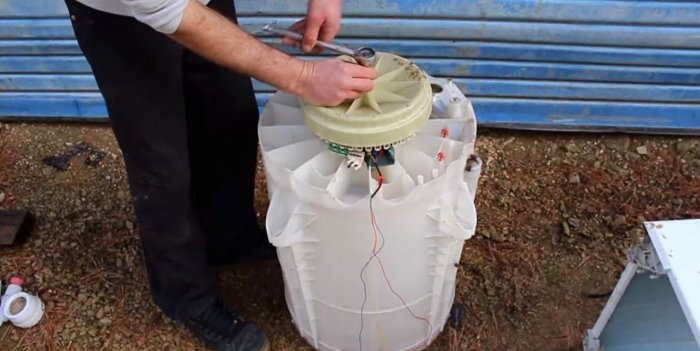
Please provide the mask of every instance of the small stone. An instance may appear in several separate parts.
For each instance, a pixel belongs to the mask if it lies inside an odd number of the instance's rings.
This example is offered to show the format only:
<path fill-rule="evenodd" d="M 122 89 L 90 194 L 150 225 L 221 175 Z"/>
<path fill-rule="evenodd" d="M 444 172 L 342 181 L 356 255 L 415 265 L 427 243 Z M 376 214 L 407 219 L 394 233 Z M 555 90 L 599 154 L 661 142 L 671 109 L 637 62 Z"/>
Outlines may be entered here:
<path fill-rule="evenodd" d="M 627 155 L 627 160 L 630 161 L 635 162 L 633 161 L 638 161 L 640 160 L 642 156 L 639 155 L 639 154 L 631 152 L 630 151 Z"/>
<path fill-rule="evenodd" d="M 566 221 L 562 221 L 562 224 L 561 222 L 563 232 L 566 236 L 570 236 L 571 234 L 570 226 L 569 225 Z"/>
<path fill-rule="evenodd" d="M 101 320 L 104 316 L 104 309 L 100 309 L 97 311 L 96 318 Z"/>
<path fill-rule="evenodd" d="M 618 174 L 623 171 L 623 168 L 614 163 L 610 163 L 608 166 L 608 172 L 614 174 Z"/>
<path fill-rule="evenodd" d="M 567 221 L 570 226 L 574 228 L 578 228 L 580 225 L 580 220 L 576 218 L 568 218 Z"/>
<path fill-rule="evenodd" d="M 576 173 L 575 173 L 571 175 L 570 174 L 568 182 L 571 184 L 579 184 L 580 182 L 580 178 L 578 174 Z"/>
<path fill-rule="evenodd" d="M 628 149 L 630 144 L 630 139 L 627 135 L 624 135 L 620 136 L 606 138 L 603 143 L 609 148 L 618 151 L 624 151 Z"/>
<path fill-rule="evenodd" d="M 43 167 L 42 172 L 43 175 L 48 176 L 53 174 L 54 172 L 52 168 L 50 167 Z"/>
<path fill-rule="evenodd" d="M 503 234 L 497 231 L 495 231 L 491 236 L 491 240 L 495 241 L 496 242 L 501 242 L 505 241 L 505 238 Z"/>
<path fill-rule="evenodd" d="M 687 163 L 682 166 L 681 167 L 681 173 L 685 176 L 692 177 L 695 175 L 700 174 L 700 160 L 698 159 L 694 159 Z"/>
<path fill-rule="evenodd" d="M 487 238 L 491 238 L 491 235 L 489 231 L 487 230 L 482 230 L 481 233 L 481 235 Z"/>
<path fill-rule="evenodd" d="M 574 143 L 569 143 L 565 145 L 564 144 L 564 148 L 567 152 L 574 153 L 579 152 L 579 150 L 578 146 Z"/>
<path fill-rule="evenodd" d="M 106 318 L 101 318 L 99 321 L 100 324 L 105 325 L 110 325 L 112 322 L 113 321 L 109 318 L 108 318 L 104 317 Z"/>
<path fill-rule="evenodd" d="M 647 155 L 648 153 L 647 147 L 645 146 L 640 146 L 636 148 L 636 150 L 637 154 L 642 155 Z"/>
<path fill-rule="evenodd" d="M 640 240 L 644 238 L 645 234 L 644 230 L 640 228 L 636 228 L 632 230 L 632 237 L 636 240 Z"/>
<path fill-rule="evenodd" d="M 616 215 L 614 221 L 613 220 L 613 225 L 617 226 L 621 226 L 627 223 L 627 218 L 623 215 Z"/>
<path fill-rule="evenodd" d="M 5 193 L 1 191 L 0 192 L 0 203 L 4 202 L 4 201 L 6 197 Z"/>
<path fill-rule="evenodd" d="M 683 140 L 679 140 L 676 144 L 676 150 L 677 152 L 682 154 L 687 152 L 691 150 L 695 145 L 696 144 L 696 140 L 690 139 L 681 139 Z"/>

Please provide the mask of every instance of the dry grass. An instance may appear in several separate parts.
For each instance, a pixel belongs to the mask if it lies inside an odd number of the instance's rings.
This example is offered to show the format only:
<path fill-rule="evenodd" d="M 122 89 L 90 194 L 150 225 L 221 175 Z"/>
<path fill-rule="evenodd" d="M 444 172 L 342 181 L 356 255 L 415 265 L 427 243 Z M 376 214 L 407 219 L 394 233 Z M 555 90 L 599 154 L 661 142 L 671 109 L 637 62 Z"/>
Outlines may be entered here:
<path fill-rule="evenodd" d="M 570 135 L 481 131 L 478 148 L 486 164 L 477 196 L 478 223 L 477 236 L 466 242 L 457 279 L 456 300 L 466 306 L 465 323 L 458 330 L 447 327 L 428 351 L 580 350 L 580 340 L 586 328 L 592 325 L 605 300 L 586 298 L 584 293 L 603 293 L 612 289 L 624 262 L 624 251 L 642 232 L 642 220 L 698 217 L 700 213 L 700 171 L 695 171 L 694 160 L 700 158 L 700 146 L 685 153 L 676 152 L 674 138 L 631 136 L 627 150 L 617 151 L 603 145 L 607 138 L 594 135 Z M 0 189 L 9 195 L 2 207 L 26 207 L 39 215 L 39 226 L 26 245 L 15 248 L 0 248 L 1 274 L 21 273 L 29 278 L 28 289 L 38 293 L 47 304 L 46 319 L 37 327 L 25 331 L 3 326 L 0 330 L 0 350 L 205 350 L 182 329 L 161 315 L 150 299 L 141 257 L 136 225 L 126 190 L 125 172 L 111 133 L 105 126 L 65 125 L 11 125 L 11 130 L 0 128 Z M 274 263 L 233 267 L 221 272 L 225 300 L 268 331 L 275 351 L 311 350 L 292 325 L 284 298 L 280 267 Z M 117 156 L 107 157 L 94 169 L 76 161 L 66 173 L 48 170 L 41 165 L 41 157 L 63 151 L 67 142 L 86 141 Z M 263 224 L 268 203 L 261 164 L 255 190 L 259 220 Z M 647 146 L 648 155 L 635 155 L 638 144 Z M 564 151 L 563 146 L 570 143 L 578 146 L 579 152 Z M 101 324 L 97 315 L 99 310 L 111 323 Z M 569 235 L 563 232 L 564 221 L 570 222 Z M 570 175 L 577 174 L 579 182 L 569 183 Z"/>
<path fill-rule="evenodd" d="M 13 161 L 13 154 L 10 148 L 9 142 L 5 135 L 6 133 L 3 128 L 0 127 L 0 191 L 3 191 L 5 194 L 5 201 L 10 202 L 11 198 L 10 199 L 11 194 L 9 188 L 9 177 L 10 175 L 9 170 L 11 165 Z M 2 204 L 0 202 L 0 207 Z"/>

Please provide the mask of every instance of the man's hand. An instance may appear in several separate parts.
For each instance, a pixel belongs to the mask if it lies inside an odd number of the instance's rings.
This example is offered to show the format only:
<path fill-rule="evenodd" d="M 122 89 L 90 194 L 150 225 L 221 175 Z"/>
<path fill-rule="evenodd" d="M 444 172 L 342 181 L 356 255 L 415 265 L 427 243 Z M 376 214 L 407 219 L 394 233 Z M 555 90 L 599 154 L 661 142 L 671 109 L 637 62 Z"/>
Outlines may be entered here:
<path fill-rule="evenodd" d="M 290 30 L 303 33 L 302 50 L 308 53 L 319 53 L 323 50 L 320 48 L 313 48 L 318 40 L 329 42 L 333 41 L 340 28 L 340 22 L 342 11 L 342 0 L 309 0 L 306 18 L 293 24 L 290 28 Z M 294 45 L 298 43 L 292 39 L 286 38 L 282 41 L 289 45 Z"/>
<path fill-rule="evenodd" d="M 303 99 L 311 104 L 327 106 L 335 106 L 348 99 L 354 99 L 360 97 L 364 92 L 371 91 L 374 87 L 373 79 L 378 75 L 375 69 L 362 66 L 357 64 L 345 62 L 338 58 L 317 61 L 306 61 L 307 64 L 298 81 L 297 94 Z"/>

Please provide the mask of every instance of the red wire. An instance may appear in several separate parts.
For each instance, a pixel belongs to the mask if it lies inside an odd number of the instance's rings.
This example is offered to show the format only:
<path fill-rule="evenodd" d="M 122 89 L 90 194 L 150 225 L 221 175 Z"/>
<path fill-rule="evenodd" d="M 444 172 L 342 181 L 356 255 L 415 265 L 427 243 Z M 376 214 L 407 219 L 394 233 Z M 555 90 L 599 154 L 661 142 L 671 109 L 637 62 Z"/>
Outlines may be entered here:
<path fill-rule="evenodd" d="M 387 284 L 391 292 L 401 301 L 403 305 L 413 318 L 424 322 L 429 326 L 429 331 L 428 338 L 432 335 L 432 331 L 433 327 L 429 320 L 423 317 L 417 316 L 411 309 L 405 301 L 403 297 L 395 291 L 389 279 L 385 269 L 383 263 L 378 255 L 375 255 L 375 257 L 380 266 L 382 273 Z M 375 236 L 375 244 L 376 246 L 376 241 L 378 226 L 376 222 L 376 218 L 372 210 L 371 213 L 371 217 L 372 225 Z"/>
<path fill-rule="evenodd" d="M 404 307 L 414 319 L 422 321 L 428 325 L 429 329 L 428 339 L 426 341 L 426 345 L 432 333 L 433 327 L 429 320 L 423 317 L 416 315 L 408 305 L 405 300 L 400 294 L 396 292 L 391 283 L 384 267 L 383 263 L 377 253 L 377 247 L 379 236 L 381 230 L 378 226 L 371 202 L 372 198 L 370 198 L 370 218 L 374 235 L 374 242 L 371 259 L 375 257 L 379 264 L 384 278 L 391 292 L 400 300 Z M 382 176 L 380 175 L 377 180 L 380 188 L 384 180 Z M 383 232 L 381 236 L 383 245 L 385 240 Z M 361 341 L 360 343 L 360 349 L 362 346 Z M 362 335 L 360 331 L 360 340 Z"/>
<path fill-rule="evenodd" d="M 374 237 L 374 244 L 373 248 L 372 253 L 377 259 L 379 257 L 375 255 L 378 253 L 376 252 L 379 236 L 376 229 L 373 225 Z M 373 224 L 375 222 L 375 218 L 373 212 L 371 212 L 371 220 Z"/>

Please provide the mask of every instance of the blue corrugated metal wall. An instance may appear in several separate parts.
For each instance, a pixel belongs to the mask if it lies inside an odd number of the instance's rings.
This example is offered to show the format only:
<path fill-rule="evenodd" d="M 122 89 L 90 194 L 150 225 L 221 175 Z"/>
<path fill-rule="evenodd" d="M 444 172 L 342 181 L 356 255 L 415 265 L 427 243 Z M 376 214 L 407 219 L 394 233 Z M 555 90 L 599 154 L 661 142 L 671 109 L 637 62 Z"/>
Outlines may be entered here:
<path fill-rule="evenodd" d="M 343 28 L 338 41 L 352 45 L 366 45 L 412 58 L 431 75 L 453 77 L 474 103 L 481 124 L 535 129 L 630 130 L 653 132 L 700 134 L 700 1 L 596 0 L 345 0 Z M 106 111 L 89 69 L 76 45 L 62 0 L 0 0 L 0 116 L 104 118 Z M 290 24 L 304 14 L 306 2 L 301 0 L 238 0 L 240 23 L 255 32 L 265 24 L 276 21 L 281 25 Z M 255 84 L 262 105 L 273 90 L 267 85 Z"/>

